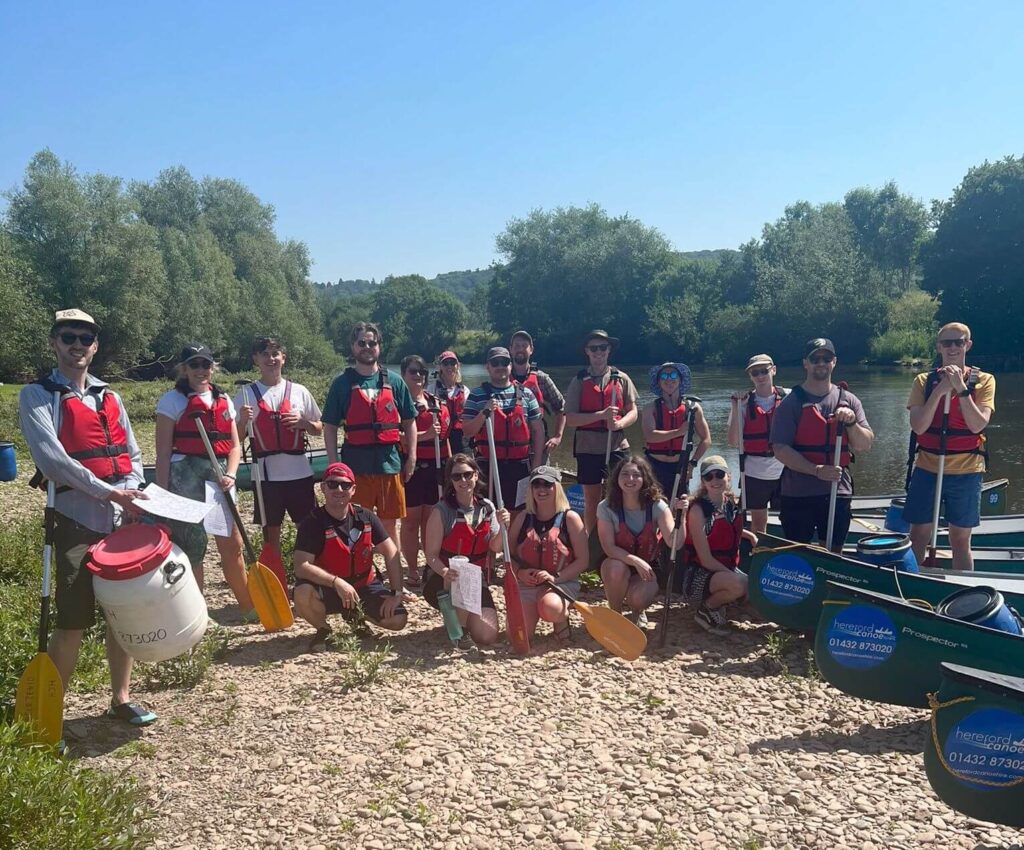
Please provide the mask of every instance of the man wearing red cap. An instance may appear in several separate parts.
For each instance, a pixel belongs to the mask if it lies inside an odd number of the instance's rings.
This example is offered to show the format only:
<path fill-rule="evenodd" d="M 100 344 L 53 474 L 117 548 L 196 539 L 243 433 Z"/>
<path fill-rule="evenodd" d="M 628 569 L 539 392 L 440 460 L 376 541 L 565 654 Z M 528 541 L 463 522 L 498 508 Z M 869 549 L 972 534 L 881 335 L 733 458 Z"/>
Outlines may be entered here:
<path fill-rule="evenodd" d="M 403 590 L 400 552 L 377 514 L 353 502 L 357 478 L 347 464 L 334 462 L 328 466 L 320 486 L 325 498 L 325 505 L 318 508 L 299 524 L 293 557 L 296 580 L 294 595 L 296 612 L 317 629 L 310 643 L 310 650 L 322 649 L 331 633 L 326 616 L 340 613 L 345 620 L 354 621 L 357 634 L 364 629 L 357 617 L 360 609 L 367 620 L 380 628 L 392 631 L 402 630 L 407 622 L 407 612 L 400 602 Z M 385 560 L 390 589 L 382 583 L 375 570 L 373 559 L 375 553 L 381 554 Z"/>

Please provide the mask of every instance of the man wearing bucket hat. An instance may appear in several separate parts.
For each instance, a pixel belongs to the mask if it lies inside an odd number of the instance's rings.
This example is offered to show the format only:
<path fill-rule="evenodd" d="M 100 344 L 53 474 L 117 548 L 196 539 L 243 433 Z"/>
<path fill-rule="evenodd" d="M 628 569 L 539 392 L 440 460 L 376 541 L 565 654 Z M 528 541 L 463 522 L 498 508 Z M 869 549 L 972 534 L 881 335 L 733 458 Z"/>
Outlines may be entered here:
<path fill-rule="evenodd" d="M 526 330 L 518 330 L 512 334 L 509 345 L 512 361 L 511 380 L 515 383 L 530 389 L 536 398 L 544 415 L 554 415 L 554 429 L 549 431 L 547 419 L 542 417 L 545 440 L 542 463 L 547 464 L 550 453 L 562 442 L 566 421 L 564 410 L 564 397 L 550 376 L 545 372 L 537 368 L 532 361 L 534 345 L 532 336 Z"/>
<path fill-rule="evenodd" d="M 691 416 L 694 422 L 694 435 L 700 438 L 692 453 L 688 469 L 682 470 L 681 491 L 686 492 L 693 469 L 711 445 L 710 431 L 701 406 L 687 401 L 685 397 L 691 390 L 692 380 L 690 371 L 684 363 L 666 362 L 650 371 L 650 390 L 654 398 L 642 410 L 641 421 L 646 443 L 645 454 L 665 494 L 671 497 Z"/>
<path fill-rule="evenodd" d="M 874 437 L 859 399 L 841 384 L 837 386 L 830 381 L 837 361 L 835 347 L 829 338 L 815 338 L 806 343 L 803 361 L 806 379 L 789 393 L 778 406 L 771 426 L 770 441 L 775 455 L 784 465 L 781 488 L 781 520 L 785 537 L 795 542 L 809 542 L 816 537 L 828 548 L 840 553 L 850 526 L 853 483 L 849 468 L 854 453 L 870 450 Z M 838 485 L 832 539 L 826 543 L 833 481 Z M 839 466 L 834 465 L 834 447 L 838 440 L 841 449 Z"/>
<path fill-rule="evenodd" d="M 789 391 L 774 384 L 777 367 L 769 354 L 756 354 L 747 361 L 746 372 L 754 388 L 733 393 L 728 423 L 728 444 L 740 450 L 743 506 L 750 512 L 752 530 L 759 535 L 766 531 L 769 505 L 778 510 L 781 496 L 781 477 L 785 467 L 773 454 L 769 438 L 776 409 Z"/>
<path fill-rule="evenodd" d="M 406 626 L 407 613 L 402 604 L 402 570 L 400 552 L 379 517 L 353 501 L 357 489 L 356 476 L 347 464 L 335 462 L 327 466 L 320 486 L 325 498 L 324 506 L 318 508 L 298 525 L 294 553 L 295 584 L 294 597 L 296 612 L 317 629 L 309 645 L 312 651 L 323 649 L 331 631 L 326 619 L 329 614 L 339 614 L 348 621 L 354 621 L 357 634 L 365 628 L 358 621 L 359 608 L 369 622 L 384 630 L 399 631 Z M 373 563 L 375 553 L 384 557 L 390 588 L 381 582 Z"/>
<path fill-rule="evenodd" d="M 619 341 L 600 328 L 587 333 L 583 343 L 583 350 L 589 365 L 577 373 L 567 389 L 565 407 L 567 424 L 575 428 L 573 452 L 577 462 L 577 480 L 584 490 L 586 528 L 590 531 L 596 526 L 598 504 L 602 497 L 602 484 L 607 476 L 609 468 L 629 455 L 629 444 L 624 431 L 637 420 L 636 389 L 629 376 L 609 364 L 610 357 L 618 347 Z"/>
<path fill-rule="evenodd" d="M 147 497 L 138 489 L 144 479 L 141 454 L 122 400 L 107 384 L 88 372 L 98 349 L 99 327 L 90 315 L 79 309 L 57 310 L 48 340 L 58 363 L 48 376 L 23 388 L 19 397 L 19 422 L 38 472 L 35 481 L 48 480 L 55 485 L 52 521 L 52 550 L 55 567 L 56 626 L 46 650 L 56 666 L 66 690 L 75 668 L 84 632 L 94 623 L 95 609 L 92 575 L 84 565 L 89 547 L 103 539 L 119 521 L 139 512 L 132 500 Z M 112 691 L 110 715 L 138 727 L 154 722 L 157 716 L 129 698 L 132 661 L 114 637 L 108 625 L 106 644 Z"/>

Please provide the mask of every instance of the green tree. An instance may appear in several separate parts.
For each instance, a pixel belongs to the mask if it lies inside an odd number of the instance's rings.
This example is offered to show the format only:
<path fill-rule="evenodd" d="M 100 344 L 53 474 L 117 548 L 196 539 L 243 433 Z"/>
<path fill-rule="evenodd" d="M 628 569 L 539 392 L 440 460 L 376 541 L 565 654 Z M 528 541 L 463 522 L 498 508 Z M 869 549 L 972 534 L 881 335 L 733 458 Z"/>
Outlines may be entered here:
<path fill-rule="evenodd" d="M 886 331 L 871 340 L 871 352 L 873 359 L 884 362 L 899 361 L 911 359 L 931 360 L 935 353 L 935 341 L 938 324 L 935 319 L 939 303 L 937 299 L 918 289 L 913 289 L 888 304 Z"/>
<path fill-rule="evenodd" d="M 16 256 L 11 238 L 0 230 L 0 321 L 4 329 L 4 344 L 0 348 L 0 379 L 7 380 L 22 378 L 42 368 L 49 358 L 45 340 L 53 316 L 44 309 L 39 297 L 40 283 L 28 262 Z"/>
<path fill-rule="evenodd" d="M 898 295 L 907 291 L 916 279 L 918 252 L 928 233 L 928 212 L 922 203 L 899 192 L 895 183 L 891 181 L 880 189 L 860 188 L 848 192 L 844 200 L 844 208 L 854 229 L 859 247 L 883 275 L 889 295 Z"/>
<path fill-rule="evenodd" d="M 373 320 L 379 324 L 384 340 L 385 358 L 394 363 L 403 355 L 417 352 L 429 362 L 445 348 L 453 344 L 459 331 L 465 328 L 468 320 L 468 311 L 456 297 L 431 285 L 421 275 L 407 275 L 399 277 L 388 277 L 371 297 Z"/>
<path fill-rule="evenodd" d="M 643 335 L 647 349 L 655 355 L 655 359 L 675 357 L 688 362 L 700 362 L 705 358 L 707 337 L 706 329 L 709 319 L 722 302 L 720 279 L 721 263 L 716 260 L 690 260 L 677 257 L 666 271 L 655 280 L 650 288 L 646 305 Z"/>

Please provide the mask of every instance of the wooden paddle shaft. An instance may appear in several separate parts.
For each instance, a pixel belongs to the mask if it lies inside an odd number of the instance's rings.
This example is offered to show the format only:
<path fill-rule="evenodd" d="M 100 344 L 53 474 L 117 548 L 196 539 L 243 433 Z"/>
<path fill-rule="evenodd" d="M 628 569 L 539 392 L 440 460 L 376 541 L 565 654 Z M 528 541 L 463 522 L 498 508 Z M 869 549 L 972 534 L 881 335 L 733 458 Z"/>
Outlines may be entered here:
<path fill-rule="evenodd" d="M 942 423 L 940 435 L 939 458 L 939 464 L 935 484 L 935 490 L 933 504 L 931 537 L 929 559 L 933 564 L 937 545 L 938 529 L 943 485 L 949 416 L 951 403 L 951 394 L 947 393 L 944 398 Z"/>

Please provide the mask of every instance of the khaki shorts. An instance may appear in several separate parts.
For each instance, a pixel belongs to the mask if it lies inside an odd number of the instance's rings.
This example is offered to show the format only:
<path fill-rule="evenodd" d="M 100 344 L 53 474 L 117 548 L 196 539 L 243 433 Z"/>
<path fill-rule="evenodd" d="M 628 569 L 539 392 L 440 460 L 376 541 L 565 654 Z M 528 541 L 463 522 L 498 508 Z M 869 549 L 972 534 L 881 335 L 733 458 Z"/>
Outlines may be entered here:
<path fill-rule="evenodd" d="M 92 530 L 57 512 L 55 516 L 53 552 L 55 580 L 56 628 L 64 630 L 85 630 L 94 624 L 96 603 L 93 591 L 93 575 L 84 564 L 89 547 L 103 539 L 106 535 Z"/>
<path fill-rule="evenodd" d="M 399 473 L 391 475 L 385 474 L 365 475 L 355 474 L 355 489 L 354 502 L 370 510 L 374 510 L 380 519 L 400 519 L 406 516 L 405 490 Z"/>

